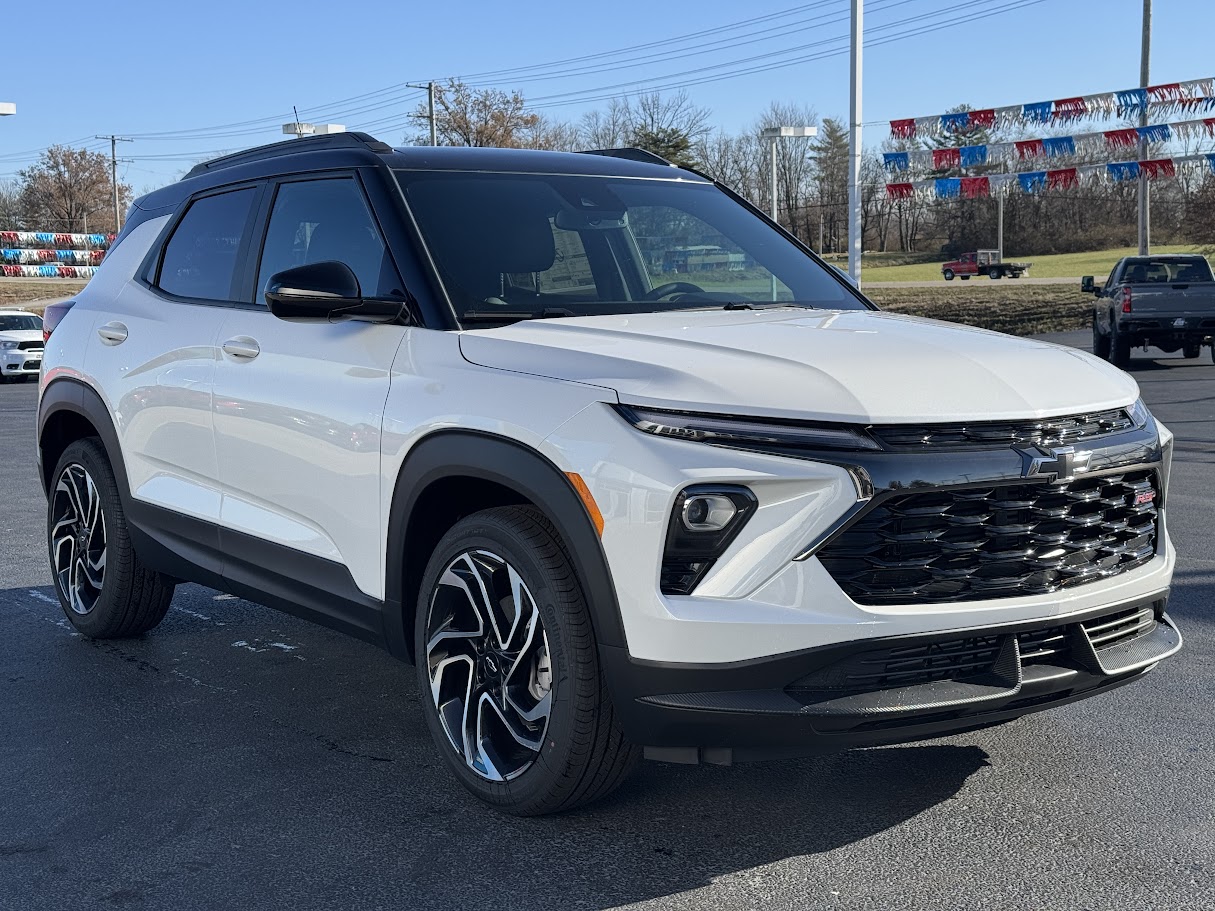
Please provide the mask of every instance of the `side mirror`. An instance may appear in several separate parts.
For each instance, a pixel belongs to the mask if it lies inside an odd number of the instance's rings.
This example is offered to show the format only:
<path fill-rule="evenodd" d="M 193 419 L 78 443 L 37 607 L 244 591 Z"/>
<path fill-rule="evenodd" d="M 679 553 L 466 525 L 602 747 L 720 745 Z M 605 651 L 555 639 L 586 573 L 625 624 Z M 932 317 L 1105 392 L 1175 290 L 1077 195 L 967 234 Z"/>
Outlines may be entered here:
<path fill-rule="evenodd" d="M 375 322 L 391 322 L 399 319 L 404 311 L 404 302 L 363 297 L 357 277 L 347 264 L 335 261 L 325 261 L 296 267 L 274 274 L 266 287 L 265 298 L 272 314 L 283 320 L 301 322 L 335 322 L 347 320 L 359 320 Z"/>
<path fill-rule="evenodd" d="M 1081 284 L 1081 289 L 1082 293 L 1096 293 L 1094 281 L 1094 277 L 1090 275 L 1082 277 Z"/>

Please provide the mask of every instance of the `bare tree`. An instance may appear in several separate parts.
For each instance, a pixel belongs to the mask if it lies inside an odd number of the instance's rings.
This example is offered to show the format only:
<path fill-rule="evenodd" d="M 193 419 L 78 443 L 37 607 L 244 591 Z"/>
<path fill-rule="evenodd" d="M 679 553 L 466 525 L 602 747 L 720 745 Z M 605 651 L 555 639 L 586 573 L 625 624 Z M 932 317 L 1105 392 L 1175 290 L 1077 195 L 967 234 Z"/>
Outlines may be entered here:
<path fill-rule="evenodd" d="M 484 147 L 520 147 L 528 135 L 540 125 L 540 115 L 527 110 L 523 96 L 516 91 L 510 93 L 494 88 L 474 88 L 460 81 L 453 79 L 435 89 L 436 130 L 440 145 Z M 419 105 L 410 118 L 421 125 L 428 121 L 427 105 Z M 429 139 L 423 134 L 418 134 L 418 144 L 425 144 Z"/>
<path fill-rule="evenodd" d="M 23 226 L 21 222 L 20 189 L 16 182 L 9 181 L 0 182 L 0 230 L 20 230 Z"/>
<path fill-rule="evenodd" d="M 595 149 L 617 148 L 628 144 L 631 128 L 631 111 L 627 100 L 623 98 L 612 98 L 605 110 L 596 109 L 584 114 L 578 126 L 581 144 L 586 148 Z"/>
<path fill-rule="evenodd" d="M 53 145 L 43 153 L 38 162 L 18 173 L 19 201 L 21 220 L 29 227 L 65 231 L 84 230 L 89 226 L 95 231 L 114 231 L 110 163 L 108 157 L 101 153 Z M 131 198 L 130 186 L 119 183 L 119 206 L 125 209 Z"/>
<path fill-rule="evenodd" d="M 818 226 L 818 217 L 809 212 L 805 204 L 812 194 L 816 157 L 814 140 L 808 137 L 789 137 L 777 140 L 777 187 L 778 209 L 783 215 L 781 222 L 803 241 L 809 240 Z M 757 140 L 762 129 L 784 126 L 811 126 L 819 124 L 817 112 L 811 106 L 792 103 L 772 102 L 760 116 L 754 128 Z M 763 144 L 764 175 L 770 174 L 770 148 Z M 770 201 L 770 175 L 763 180 Z M 763 207 L 770 208 L 770 202 Z"/>

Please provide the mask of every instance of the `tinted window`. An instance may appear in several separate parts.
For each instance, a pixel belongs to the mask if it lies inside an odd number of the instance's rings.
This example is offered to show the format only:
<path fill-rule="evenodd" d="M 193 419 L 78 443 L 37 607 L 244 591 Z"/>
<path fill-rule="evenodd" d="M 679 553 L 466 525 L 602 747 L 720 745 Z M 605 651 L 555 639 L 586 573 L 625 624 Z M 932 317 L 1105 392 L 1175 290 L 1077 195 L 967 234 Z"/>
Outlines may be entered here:
<path fill-rule="evenodd" d="M 0 314 L 0 331 L 30 331 L 41 330 L 43 326 L 41 318 L 34 315 L 8 315 Z"/>
<path fill-rule="evenodd" d="M 744 302 L 789 304 L 836 309 L 861 309 L 865 306 L 832 273 L 759 217 L 710 184 L 683 180 L 636 180 L 599 176 L 401 172 L 397 177 L 458 314 L 471 323 L 516 319 L 522 314 L 585 315 L 715 307 Z"/>
<path fill-rule="evenodd" d="M 229 300 L 232 296 L 232 287 L 241 239 L 255 196 L 252 187 L 199 199 L 192 203 L 166 246 L 159 277 L 159 287 L 173 295 L 206 300 Z"/>
<path fill-rule="evenodd" d="M 379 231 L 358 185 L 352 177 L 287 183 L 279 186 L 263 247 L 257 287 L 259 304 L 268 281 L 274 274 L 293 267 L 323 261 L 341 261 L 353 270 L 365 296 L 387 296 L 401 286 Z"/>

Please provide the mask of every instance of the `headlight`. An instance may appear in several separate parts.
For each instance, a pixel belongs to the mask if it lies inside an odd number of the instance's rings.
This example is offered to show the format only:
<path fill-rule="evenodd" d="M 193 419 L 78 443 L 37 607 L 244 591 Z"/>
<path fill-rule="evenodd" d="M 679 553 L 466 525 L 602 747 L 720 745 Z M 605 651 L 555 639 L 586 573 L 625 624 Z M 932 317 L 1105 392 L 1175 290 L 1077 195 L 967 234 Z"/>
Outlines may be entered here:
<path fill-rule="evenodd" d="M 637 429 L 650 434 L 684 440 L 745 448 L 769 449 L 844 450 L 881 450 L 880 445 L 861 430 L 842 425 L 785 422 L 758 418 L 741 418 L 652 409 L 621 405 L 616 407 L 619 413 Z"/>
<path fill-rule="evenodd" d="M 1149 410 L 1141 398 L 1135 401 L 1127 410 L 1129 415 L 1137 427 L 1143 428 L 1152 417 Z"/>
<path fill-rule="evenodd" d="M 19 342 L 13 341 L 4 341 L 0 343 L 0 349 L 8 350 L 17 348 Z"/>

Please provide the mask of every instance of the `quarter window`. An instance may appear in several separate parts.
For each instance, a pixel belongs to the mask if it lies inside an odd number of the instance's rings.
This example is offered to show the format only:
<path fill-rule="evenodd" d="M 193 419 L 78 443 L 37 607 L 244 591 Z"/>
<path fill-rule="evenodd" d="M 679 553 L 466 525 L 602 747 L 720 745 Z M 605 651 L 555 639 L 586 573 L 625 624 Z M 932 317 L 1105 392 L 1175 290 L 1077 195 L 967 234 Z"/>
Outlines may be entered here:
<path fill-rule="evenodd" d="M 232 289 L 241 241 L 256 193 L 252 187 L 200 198 L 192 203 L 166 245 L 159 276 L 158 287 L 171 294 L 194 299 L 223 301 L 232 299 Z"/>
<path fill-rule="evenodd" d="M 385 297 L 400 289 L 401 284 L 380 233 L 356 181 L 350 177 L 284 183 L 278 189 L 264 244 L 258 278 L 258 304 L 272 275 L 290 268 L 323 261 L 339 261 L 351 267 L 365 296 Z"/>

